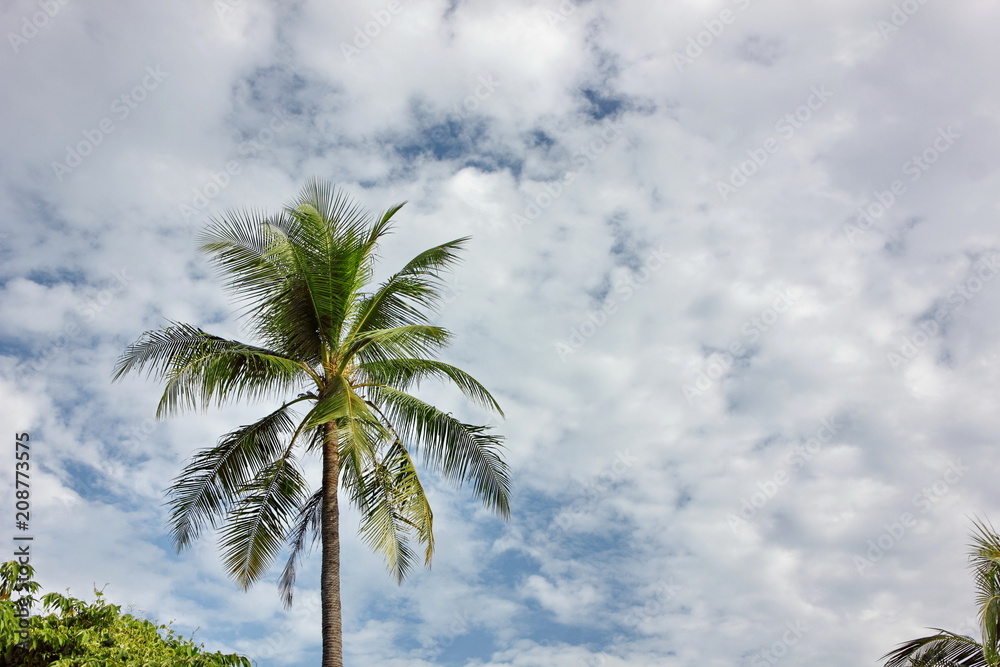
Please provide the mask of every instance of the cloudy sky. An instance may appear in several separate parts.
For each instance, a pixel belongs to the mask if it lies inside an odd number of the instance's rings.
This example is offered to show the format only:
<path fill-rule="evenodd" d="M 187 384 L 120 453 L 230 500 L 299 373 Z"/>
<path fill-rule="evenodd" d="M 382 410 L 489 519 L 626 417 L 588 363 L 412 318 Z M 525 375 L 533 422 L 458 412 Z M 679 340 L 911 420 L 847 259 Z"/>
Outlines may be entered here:
<path fill-rule="evenodd" d="M 0 430 L 7 441 L 0 494 L 12 499 L 14 433 L 31 433 L 33 560 L 44 588 L 87 596 L 95 584 L 114 601 L 166 622 L 215 650 L 240 651 L 265 667 L 317 665 L 320 647 L 317 554 L 305 563 L 295 608 L 283 611 L 275 584 L 281 566 L 246 594 L 225 576 L 212 535 L 178 556 L 168 538 L 162 493 L 190 455 L 267 408 L 251 404 L 155 422 L 158 386 L 137 376 L 112 385 L 114 359 L 142 332 L 175 319 L 230 337 L 243 336 L 234 306 L 196 246 L 195 233 L 215 214 L 241 207 L 277 210 L 313 176 L 334 181 L 372 211 L 408 200 L 381 252 L 386 272 L 428 246 L 472 234 L 465 262 L 452 274 L 440 321 L 457 335 L 446 357 L 493 389 L 508 415 L 500 426 L 515 480 L 510 522 L 501 522 L 477 506 L 469 492 L 429 477 L 438 550 L 433 564 L 398 587 L 356 536 L 357 515 L 343 517 L 346 656 L 349 665 L 446 666 L 877 665 L 879 656 L 931 626 L 975 634 L 973 589 L 965 561 L 971 516 L 1000 519 L 998 435 L 1000 272 L 1000 89 L 996 84 L 998 5 L 986 0 L 575 2 L 571 0 L 374 0 L 358 3 L 215 0 L 126 4 L 104 0 L 7 0 L 0 8 L 0 74 L 6 92 L 0 141 Z M 484 419 L 445 388 L 426 387 L 428 397 L 449 410 Z M 7 544 L 17 533 L 10 499 L 3 511 Z"/>

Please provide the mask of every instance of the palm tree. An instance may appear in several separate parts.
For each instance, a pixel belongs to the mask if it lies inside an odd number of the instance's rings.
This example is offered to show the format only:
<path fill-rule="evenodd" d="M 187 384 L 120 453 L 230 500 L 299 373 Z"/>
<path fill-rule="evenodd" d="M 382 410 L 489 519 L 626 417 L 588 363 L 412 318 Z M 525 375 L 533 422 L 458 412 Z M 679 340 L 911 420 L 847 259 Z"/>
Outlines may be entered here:
<path fill-rule="evenodd" d="M 882 657 L 888 659 L 884 667 L 998 667 L 1000 663 L 1000 537 L 990 523 L 976 519 L 974 523 L 975 531 L 970 549 L 970 563 L 976 585 L 982 643 L 970 637 L 939 629 L 937 634 L 905 642 L 894 651 Z"/>
<path fill-rule="evenodd" d="M 440 273 L 454 264 L 466 237 L 422 251 L 382 284 L 372 285 L 377 242 L 391 230 L 391 218 L 404 204 L 394 205 L 377 218 L 364 211 L 332 185 L 314 180 L 276 216 L 255 212 L 228 212 L 202 232 L 201 246 L 245 308 L 242 316 L 257 345 L 221 338 L 190 325 L 175 322 L 144 334 L 126 349 L 115 367 L 115 379 L 137 370 L 165 381 L 156 417 L 247 399 L 278 399 L 279 408 L 222 436 L 217 445 L 198 451 L 167 491 L 172 538 L 180 552 L 208 527 L 221 529 L 220 544 L 226 569 L 244 590 L 261 578 L 286 541 L 291 550 L 279 584 L 285 607 L 291 606 L 297 565 L 307 543 L 321 542 L 323 667 L 343 666 L 340 584 L 339 486 L 361 513 L 361 538 L 385 557 L 389 571 L 400 582 L 417 559 L 410 538 L 422 546 L 428 566 L 433 552 L 432 512 L 413 460 L 416 454 L 432 469 L 459 483 L 469 482 L 480 500 L 503 519 L 509 518 L 509 470 L 500 455 L 502 438 L 483 426 L 469 424 L 411 395 L 410 390 L 429 378 L 449 381 L 476 404 L 502 416 L 498 403 L 478 381 L 463 371 L 434 358 L 449 341 L 450 332 L 429 322 L 428 314 L 440 300 Z M 299 464 L 303 454 L 322 458 L 322 485 L 310 495 Z"/>

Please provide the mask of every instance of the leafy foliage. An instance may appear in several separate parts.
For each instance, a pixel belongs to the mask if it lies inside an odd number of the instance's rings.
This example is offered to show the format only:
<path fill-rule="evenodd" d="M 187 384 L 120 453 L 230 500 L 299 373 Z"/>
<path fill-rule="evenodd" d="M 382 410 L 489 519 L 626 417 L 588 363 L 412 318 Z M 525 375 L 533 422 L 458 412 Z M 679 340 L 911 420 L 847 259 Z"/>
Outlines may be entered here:
<path fill-rule="evenodd" d="M 21 628 L 18 612 L 23 602 L 30 599 L 29 608 L 38 602 L 32 594 L 39 590 L 39 585 L 30 579 L 34 576 L 33 568 L 12 562 L 0 564 L 0 667 L 105 667 L 173 667 L 179 665 L 198 667 L 251 667 L 248 658 L 233 654 L 209 653 L 189 639 L 182 638 L 168 625 L 161 625 L 121 612 L 121 607 L 104 600 L 102 592 L 95 590 L 96 600 L 92 603 L 57 593 L 49 593 L 41 597 L 42 608 L 51 613 L 41 616 L 37 615 L 28 617 L 27 640 L 18 632 Z M 29 594 L 18 598 L 12 593 L 17 590 Z"/>
<path fill-rule="evenodd" d="M 977 591 L 976 599 L 978 604 L 982 641 L 940 629 L 937 634 L 908 641 L 883 657 L 887 659 L 884 667 L 1000 667 L 1000 536 L 988 521 L 975 520 L 973 539 L 970 549 L 970 562 Z"/>

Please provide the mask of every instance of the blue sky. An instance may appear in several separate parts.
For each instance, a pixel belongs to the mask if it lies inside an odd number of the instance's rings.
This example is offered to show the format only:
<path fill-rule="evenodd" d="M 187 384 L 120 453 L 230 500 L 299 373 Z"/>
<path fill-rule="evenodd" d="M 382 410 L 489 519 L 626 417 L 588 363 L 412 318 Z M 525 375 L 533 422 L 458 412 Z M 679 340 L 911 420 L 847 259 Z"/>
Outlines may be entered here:
<path fill-rule="evenodd" d="M 347 664 L 456 667 L 877 664 L 879 656 L 933 626 L 973 633 L 974 598 L 965 558 L 971 515 L 1000 519 L 996 488 L 1000 236 L 997 232 L 1000 94 L 993 82 L 999 8 L 988 2 L 591 1 L 179 2 L 167 4 L 15 0 L 0 7 L 0 74 L 7 92 L 0 142 L 0 417 L 3 433 L 32 435 L 34 561 L 45 589 L 86 595 L 93 587 L 218 649 L 243 652 L 262 666 L 316 665 L 319 652 L 318 557 L 305 561 L 295 608 L 283 611 L 275 585 L 281 565 L 245 594 L 224 575 L 213 535 L 178 556 L 169 542 L 162 493 L 188 457 L 267 407 L 244 405 L 156 422 L 157 386 L 138 378 L 111 385 L 114 360 L 142 332 L 173 319 L 243 338 L 236 310 L 195 245 L 195 233 L 214 215 L 233 208 L 277 209 L 314 176 L 334 181 L 372 211 L 408 200 L 381 252 L 386 273 L 425 247 L 471 234 L 466 260 L 451 276 L 439 320 L 457 335 L 445 358 L 485 382 L 506 409 L 502 429 L 515 482 L 511 520 L 504 524 L 476 505 L 469 492 L 428 475 L 438 546 L 433 566 L 397 586 L 355 534 L 357 515 L 343 517 L 345 635 Z M 485 418 L 444 388 L 429 386 L 426 397 L 473 420 Z"/>

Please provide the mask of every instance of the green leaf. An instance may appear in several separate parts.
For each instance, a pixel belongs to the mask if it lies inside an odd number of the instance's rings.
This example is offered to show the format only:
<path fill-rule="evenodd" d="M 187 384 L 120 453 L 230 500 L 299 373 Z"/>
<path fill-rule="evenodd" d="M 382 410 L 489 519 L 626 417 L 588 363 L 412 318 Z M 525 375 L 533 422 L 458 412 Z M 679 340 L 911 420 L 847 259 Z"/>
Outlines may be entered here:
<path fill-rule="evenodd" d="M 228 571 L 244 590 L 261 577 L 280 549 L 293 516 L 297 514 L 305 498 L 305 482 L 289 451 L 276 460 L 259 473 L 255 479 L 244 488 L 238 502 L 229 512 L 221 537 L 224 563 Z"/>

